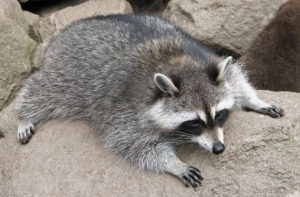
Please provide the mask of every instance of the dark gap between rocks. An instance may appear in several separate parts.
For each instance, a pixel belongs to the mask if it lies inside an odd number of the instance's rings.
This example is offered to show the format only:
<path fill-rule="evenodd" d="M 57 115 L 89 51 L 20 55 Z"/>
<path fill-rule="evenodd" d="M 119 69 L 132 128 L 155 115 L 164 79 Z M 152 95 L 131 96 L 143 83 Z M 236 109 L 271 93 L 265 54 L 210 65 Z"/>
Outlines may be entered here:
<path fill-rule="evenodd" d="M 24 3 L 21 3 L 21 6 L 23 10 L 29 11 L 33 13 L 38 14 L 44 9 L 50 7 L 48 6 L 53 6 L 58 4 L 62 2 L 64 0 L 50 0 L 40 1 L 37 0 L 33 1 L 28 1 Z"/>
<path fill-rule="evenodd" d="M 207 46 L 210 47 L 217 55 L 222 56 L 231 56 L 235 59 L 239 59 L 241 56 L 241 55 L 231 50 L 218 46 Z"/>
<path fill-rule="evenodd" d="M 86 1 L 88 0 L 30 0 L 26 2 L 21 4 L 22 9 L 36 14 L 42 15 L 46 15 L 55 11 L 71 6 L 77 5 Z"/>
<path fill-rule="evenodd" d="M 159 13 L 163 11 L 167 5 L 170 0 L 128 0 L 128 1 L 131 5 L 135 13 L 146 13 L 150 14 Z"/>

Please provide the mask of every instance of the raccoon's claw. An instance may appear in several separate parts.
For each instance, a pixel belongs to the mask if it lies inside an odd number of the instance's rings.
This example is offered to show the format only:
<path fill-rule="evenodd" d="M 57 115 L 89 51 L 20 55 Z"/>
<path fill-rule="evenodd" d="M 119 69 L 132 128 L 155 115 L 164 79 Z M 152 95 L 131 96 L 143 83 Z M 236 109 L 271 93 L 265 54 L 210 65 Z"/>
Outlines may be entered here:
<path fill-rule="evenodd" d="M 23 144 L 24 144 L 28 143 L 34 132 L 34 127 L 32 123 L 19 123 L 18 130 L 18 140 Z"/>
<path fill-rule="evenodd" d="M 280 108 L 276 107 L 275 105 L 271 105 L 271 107 L 266 108 L 262 108 L 261 111 L 261 113 L 268 115 L 273 118 L 278 118 L 283 116 L 284 115 L 284 111 Z"/>
<path fill-rule="evenodd" d="M 190 184 L 192 187 L 196 187 L 200 185 L 201 185 L 201 181 L 203 180 L 203 176 L 202 178 L 200 171 L 196 168 L 191 166 L 189 166 L 186 173 L 183 173 L 180 177 L 181 181 L 183 182 L 186 187 L 189 187 Z"/>

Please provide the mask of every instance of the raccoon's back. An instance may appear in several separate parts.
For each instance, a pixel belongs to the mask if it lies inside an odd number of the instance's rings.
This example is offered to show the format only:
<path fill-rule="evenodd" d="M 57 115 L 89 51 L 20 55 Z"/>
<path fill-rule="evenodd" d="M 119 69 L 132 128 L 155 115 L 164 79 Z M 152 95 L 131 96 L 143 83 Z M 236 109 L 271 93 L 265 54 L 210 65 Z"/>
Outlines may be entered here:
<path fill-rule="evenodd" d="M 205 47 L 168 22 L 157 17 L 138 15 L 111 15 L 109 16 L 98 16 L 85 19 L 75 22 L 65 29 L 52 39 L 44 54 L 40 71 L 33 75 L 28 86 L 43 87 L 38 94 L 44 93 L 52 98 L 66 98 L 66 102 L 71 104 L 78 103 L 85 108 L 90 108 L 107 107 L 107 112 L 119 106 L 123 108 L 134 108 L 141 103 L 142 106 L 152 96 L 151 88 L 155 87 L 153 80 L 153 75 L 155 71 L 155 65 L 147 63 L 145 58 L 141 58 L 142 54 L 137 46 L 151 46 L 149 54 L 153 45 L 146 44 L 155 40 L 159 41 L 167 40 L 166 44 L 171 46 L 175 44 L 179 51 L 183 50 L 191 55 L 198 56 L 203 59 L 204 55 L 201 51 L 208 51 Z M 179 43 L 179 41 L 185 45 L 185 50 Z M 168 56 L 173 54 L 162 54 L 162 56 Z M 94 105 L 99 102 L 99 106 Z"/>
<path fill-rule="evenodd" d="M 98 16 L 85 19 L 75 22 L 65 29 L 58 35 L 53 38 L 48 47 L 45 54 L 45 62 L 48 58 L 52 58 L 51 61 L 57 58 L 62 61 L 67 60 L 85 66 L 99 66 L 99 61 L 102 63 L 111 62 L 115 58 L 124 60 L 124 57 L 119 57 L 124 55 L 124 51 L 132 51 L 139 43 L 143 43 L 154 39 L 158 39 L 169 36 L 180 37 L 178 34 L 182 34 L 176 27 L 165 21 L 157 17 L 128 15 L 111 15 L 107 16 Z"/>
<path fill-rule="evenodd" d="M 138 58 L 136 52 L 136 45 L 145 41 L 163 36 L 162 32 L 168 31 L 173 34 L 173 26 L 162 20 L 156 17 L 121 15 L 114 15 L 110 16 L 99 16 L 85 19 L 75 22 L 61 32 L 51 40 L 44 54 L 40 70 L 33 74 L 24 88 L 29 95 L 37 95 L 45 101 L 56 103 L 58 107 L 64 107 L 69 106 L 70 109 L 77 105 L 82 109 L 96 109 L 101 107 L 104 112 L 107 107 L 107 113 L 121 102 L 128 103 L 129 97 L 126 90 L 131 86 L 132 75 L 138 71 L 139 67 L 134 59 Z"/>
<path fill-rule="evenodd" d="M 177 32 L 176 28 L 165 21 L 157 17 L 126 15 L 111 15 L 109 16 L 98 16 L 81 20 L 72 24 L 52 39 L 49 45 L 45 51 L 41 71 L 47 73 L 46 75 L 56 74 L 60 72 L 61 77 L 67 77 L 71 79 L 78 79 L 82 80 L 86 83 L 85 79 L 95 79 L 90 81 L 96 81 L 99 77 L 103 84 L 107 82 L 106 86 L 117 78 L 119 82 L 126 79 L 126 72 L 131 72 L 130 68 L 137 70 L 134 58 L 138 58 L 136 47 L 139 43 L 143 43 L 155 39 L 160 39 L 168 34 L 176 37 Z"/>
<path fill-rule="evenodd" d="M 110 15 L 108 16 L 99 16 L 83 19 L 72 24 L 65 29 L 52 39 L 45 53 L 44 62 L 44 67 L 48 66 L 52 68 L 57 64 L 59 66 L 64 65 L 60 69 L 67 67 L 73 67 L 76 69 L 83 69 L 88 68 L 99 69 L 105 71 L 112 69 L 114 70 L 118 67 L 123 67 L 127 63 L 126 67 L 131 66 L 130 62 L 134 56 L 138 56 L 136 48 L 139 45 L 155 40 L 173 40 L 173 42 L 180 40 L 184 40 L 184 44 L 192 46 L 200 55 L 202 51 L 209 51 L 206 47 L 192 38 L 176 27 L 168 22 L 158 17 L 141 15 Z M 131 60 L 126 57 L 131 55 Z M 56 64 L 53 64 L 54 60 Z"/>

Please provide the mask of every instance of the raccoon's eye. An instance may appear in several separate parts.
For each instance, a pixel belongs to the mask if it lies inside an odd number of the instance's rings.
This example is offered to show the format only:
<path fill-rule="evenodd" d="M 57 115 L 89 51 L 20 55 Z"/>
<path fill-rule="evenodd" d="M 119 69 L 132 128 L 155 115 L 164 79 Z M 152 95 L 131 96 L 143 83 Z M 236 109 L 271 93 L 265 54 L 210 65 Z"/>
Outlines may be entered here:
<path fill-rule="evenodd" d="M 199 120 L 192 120 L 190 121 L 186 121 L 181 124 L 178 129 L 180 131 L 188 133 L 195 135 L 200 135 L 202 132 L 202 130 L 205 125 L 203 121 Z"/>
<path fill-rule="evenodd" d="M 217 124 L 222 127 L 224 124 L 226 120 L 229 115 L 229 110 L 227 109 L 223 109 L 225 110 L 222 110 L 216 113 L 215 119 Z"/>

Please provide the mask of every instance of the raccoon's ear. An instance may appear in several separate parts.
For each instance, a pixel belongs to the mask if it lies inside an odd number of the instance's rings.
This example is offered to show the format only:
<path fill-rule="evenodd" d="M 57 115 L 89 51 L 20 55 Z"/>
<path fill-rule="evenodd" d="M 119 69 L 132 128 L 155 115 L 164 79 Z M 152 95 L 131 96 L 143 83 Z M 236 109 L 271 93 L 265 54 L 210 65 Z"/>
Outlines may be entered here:
<path fill-rule="evenodd" d="M 177 87 L 173 84 L 172 80 L 168 78 L 168 77 L 163 74 L 159 73 L 156 73 L 154 76 L 154 80 L 157 86 L 162 92 L 167 93 L 173 95 L 177 94 L 179 91 Z"/>
<path fill-rule="evenodd" d="M 230 56 L 220 62 L 217 67 L 218 71 L 218 75 L 216 79 L 217 82 L 219 82 L 223 80 L 225 75 L 226 71 L 229 67 L 232 62 L 232 56 Z"/>

